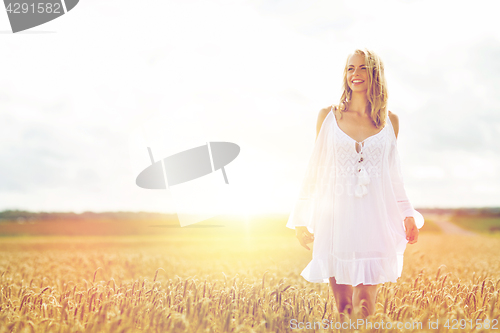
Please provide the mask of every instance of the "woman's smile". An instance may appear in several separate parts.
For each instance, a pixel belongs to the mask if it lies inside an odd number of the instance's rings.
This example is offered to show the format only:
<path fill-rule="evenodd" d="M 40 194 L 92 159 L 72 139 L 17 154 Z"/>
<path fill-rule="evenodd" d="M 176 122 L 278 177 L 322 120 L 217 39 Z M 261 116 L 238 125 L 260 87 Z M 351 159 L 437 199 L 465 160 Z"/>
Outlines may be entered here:
<path fill-rule="evenodd" d="M 364 58 L 363 56 L 356 54 L 349 59 L 349 64 L 347 70 L 347 78 L 349 87 L 353 90 L 362 91 L 367 89 L 367 70 Z"/>

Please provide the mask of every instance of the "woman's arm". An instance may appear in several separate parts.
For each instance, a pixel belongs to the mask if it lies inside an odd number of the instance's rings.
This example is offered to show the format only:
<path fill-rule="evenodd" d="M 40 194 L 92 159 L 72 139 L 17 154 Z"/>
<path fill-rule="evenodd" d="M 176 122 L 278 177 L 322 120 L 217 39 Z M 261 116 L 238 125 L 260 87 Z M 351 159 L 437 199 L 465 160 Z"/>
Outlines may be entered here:
<path fill-rule="evenodd" d="M 314 235 L 308 231 L 306 226 L 295 226 L 296 233 L 296 237 L 298 238 L 300 244 L 308 250 L 310 250 L 310 248 L 306 245 L 314 241 Z M 317 125 L 316 130 L 317 128 L 316 141 L 317 139 L 320 131 L 324 120 L 330 111 L 332 107 L 327 107 L 322 109 L 321 109 L 318 114 L 317 121 Z"/>
<path fill-rule="evenodd" d="M 290 215 L 286 226 L 296 230 L 296 236 L 302 246 L 309 250 L 311 249 L 306 245 L 314 241 L 314 235 L 308 230 L 308 226 L 313 232 L 313 221 L 311 221 L 311 215 L 313 202 L 310 196 L 314 190 L 310 187 L 317 181 L 317 175 L 313 169 L 317 166 L 317 161 L 320 157 L 320 147 L 315 144 L 314 149 L 307 167 L 306 174 L 302 184 L 299 197 Z M 324 121 L 332 107 L 327 107 L 319 111 L 317 119 L 317 131 L 316 140 L 317 140 Z"/>
<path fill-rule="evenodd" d="M 418 228 L 415 219 L 416 217 L 421 228 L 423 225 L 423 218 L 420 213 L 414 210 L 406 194 L 404 187 L 400 164 L 399 157 L 397 150 L 397 146 L 394 146 L 390 161 L 391 169 L 391 179 L 399 210 L 404 218 L 404 226 L 406 234 L 406 237 L 410 244 L 416 243 L 418 239 Z M 396 114 L 389 111 L 389 115 L 394 131 L 395 136 L 397 137 L 399 130 L 399 120 Z"/>

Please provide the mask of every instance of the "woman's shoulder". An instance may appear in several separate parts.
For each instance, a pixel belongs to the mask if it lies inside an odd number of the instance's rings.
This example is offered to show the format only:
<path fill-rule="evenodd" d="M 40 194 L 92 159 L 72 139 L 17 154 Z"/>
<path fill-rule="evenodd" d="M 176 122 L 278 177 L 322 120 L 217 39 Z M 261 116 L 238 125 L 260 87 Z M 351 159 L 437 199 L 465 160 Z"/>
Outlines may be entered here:
<path fill-rule="evenodd" d="M 317 121 L 317 135 L 318 135 L 324 121 L 327 116 L 332 109 L 332 106 L 327 106 L 319 111 Z M 333 106 L 334 108 L 336 107 L 334 106 Z"/>
<path fill-rule="evenodd" d="M 398 117 L 394 112 L 390 111 L 388 111 L 388 114 L 390 118 L 391 122 L 399 122 L 399 118 Z"/>
<path fill-rule="evenodd" d="M 388 115 L 390 119 L 391 124 L 392 124 L 395 134 L 396 138 L 397 138 L 399 130 L 399 119 L 397 115 L 394 112 L 388 111 Z"/>
<path fill-rule="evenodd" d="M 335 115 L 338 110 L 338 106 L 333 104 L 331 105 L 326 107 L 320 110 L 318 115 L 318 119 L 322 119 L 326 118 L 330 111 L 333 111 L 334 115 Z"/>

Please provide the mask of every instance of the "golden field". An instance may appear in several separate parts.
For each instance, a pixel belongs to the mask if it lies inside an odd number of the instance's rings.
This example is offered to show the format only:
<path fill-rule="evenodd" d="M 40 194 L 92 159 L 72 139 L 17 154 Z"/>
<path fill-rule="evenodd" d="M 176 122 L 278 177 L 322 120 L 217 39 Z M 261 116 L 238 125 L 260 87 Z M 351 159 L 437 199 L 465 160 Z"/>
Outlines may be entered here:
<path fill-rule="evenodd" d="M 301 247 L 294 236 L 294 231 L 284 227 L 286 220 L 263 220 L 254 224 L 250 221 L 230 224 L 218 223 L 212 219 L 211 224 L 180 228 L 175 226 L 156 228 L 153 235 L 121 236 L 22 236 L 0 237 L 0 333 L 7 332 L 259 332 L 314 331 L 305 328 L 316 323 L 316 331 L 337 331 L 334 324 L 340 321 L 328 284 L 314 284 L 306 281 L 299 275 L 311 258 L 311 252 Z M 387 283 L 380 286 L 375 315 L 360 323 L 358 332 L 472 332 L 500 332 L 500 306 L 498 296 L 500 285 L 500 237 L 486 235 L 468 236 L 443 234 L 430 229 L 421 233 L 417 244 L 407 246 L 403 274 L 397 283 Z M 380 328 L 371 330 L 367 324 Z"/>

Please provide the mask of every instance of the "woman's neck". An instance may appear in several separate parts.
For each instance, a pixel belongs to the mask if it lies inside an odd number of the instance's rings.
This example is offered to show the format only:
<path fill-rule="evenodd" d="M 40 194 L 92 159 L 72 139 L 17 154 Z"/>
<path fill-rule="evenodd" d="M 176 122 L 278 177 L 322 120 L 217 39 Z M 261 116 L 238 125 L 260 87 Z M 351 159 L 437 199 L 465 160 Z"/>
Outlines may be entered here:
<path fill-rule="evenodd" d="M 369 102 L 367 98 L 366 92 L 358 93 L 352 92 L 351 99 L 349 103 L 349 112 L 353 112 L 357 113 L 361 116 L 368 115 L 370 114 Z"/>

